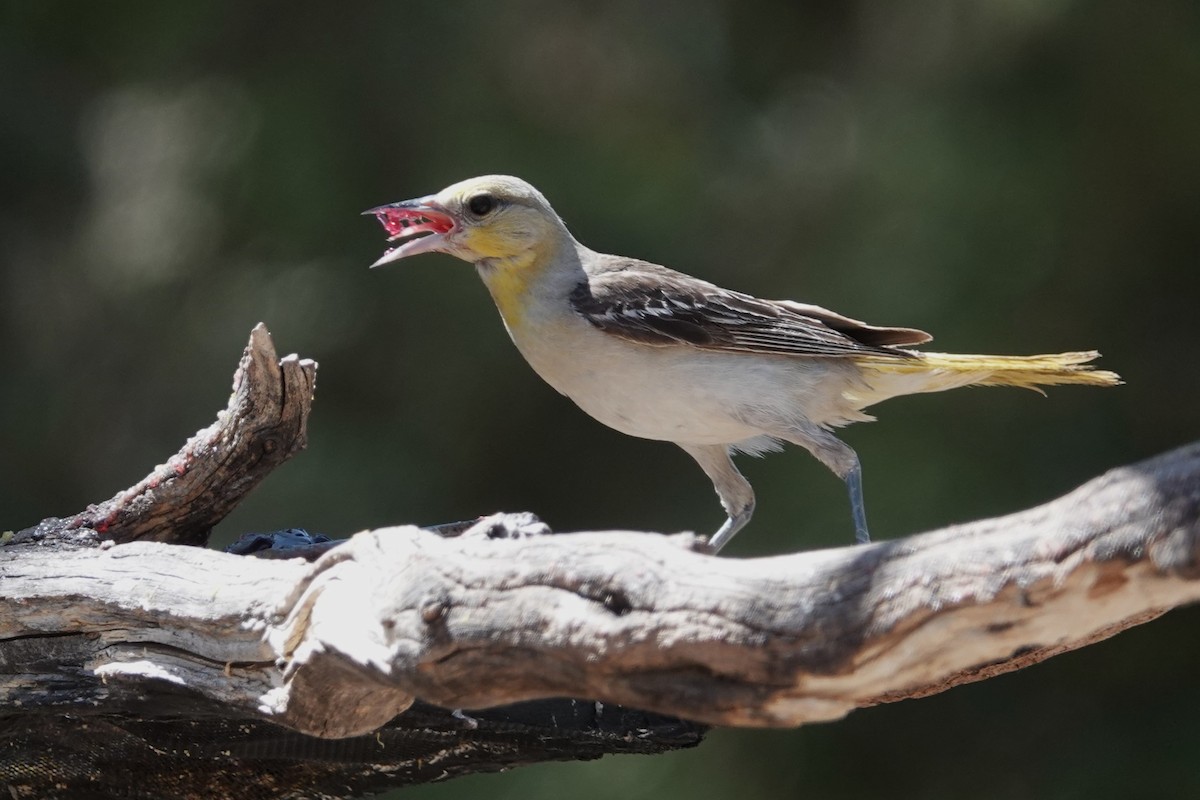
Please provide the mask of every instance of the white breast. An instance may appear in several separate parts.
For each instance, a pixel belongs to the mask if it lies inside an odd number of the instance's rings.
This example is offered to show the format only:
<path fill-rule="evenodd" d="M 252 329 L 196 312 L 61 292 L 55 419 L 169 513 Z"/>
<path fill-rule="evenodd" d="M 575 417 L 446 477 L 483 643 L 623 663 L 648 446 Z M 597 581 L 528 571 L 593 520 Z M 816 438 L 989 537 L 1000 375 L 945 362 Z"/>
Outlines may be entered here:
<path fill-rule="evenodd" d="M 841 424 L 859 417 L 840 394 L 857 373 L 851 365 L 830 360 L 708 351 L 683 345 L 657 347 L 636 343 L 602 332 L 574 314 L 539 316 L 532 312 L 510 335 L 523 355 L 542 378 L 600 422 L 627 434 L 643 438 L 694 444 L 730 444 L 762 435 L 780 435 L 799 417 L 820 424 Z"/>

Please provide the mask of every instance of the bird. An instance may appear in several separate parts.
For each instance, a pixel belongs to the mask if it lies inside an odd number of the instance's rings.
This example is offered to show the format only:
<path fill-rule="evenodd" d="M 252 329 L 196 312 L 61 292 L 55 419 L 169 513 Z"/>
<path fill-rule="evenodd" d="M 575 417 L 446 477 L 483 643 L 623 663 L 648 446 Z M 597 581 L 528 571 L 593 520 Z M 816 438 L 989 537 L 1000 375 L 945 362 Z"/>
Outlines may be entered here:
<path fill-rule="evenodd" d="M 863 495 L 861 463 L 855 451 L 833 433 L 841 426 L 874 419 L 863 410 L 888 398 L 972 385 L 1032 388 L 1062 384 L 1109 386 L 1122 382 L 1117 374 L 1090 365 L 1100 354 L 1092 350 L 1028 356 L 996 356 L 928 352 L 916 349 L 933 338 L 915 328 L 874 326 L 809 303 L 756 298 L 644 260 L 596 252 L 577 241 L 541 191 L 516 176 L 488 175 L 464 180 L 430 195 L 375 207 L 362 213 L 378 218 L 393 245 L 371 267 L 377 267 L 424 253 L 444 253 L 473 264 L 491 296 L 516 347 L 539 376 L 601 423 L 631 436 L 675 443 L 693 458 L 712 483 L 727 518 L 707 543 L 717 553 L 749 522 L 756 506 L 754 490 L 731 460 L 736 453 L 762 455 L 791 443 L 807 450 L 846 483 L 857 542 L 870 542 Z"/>

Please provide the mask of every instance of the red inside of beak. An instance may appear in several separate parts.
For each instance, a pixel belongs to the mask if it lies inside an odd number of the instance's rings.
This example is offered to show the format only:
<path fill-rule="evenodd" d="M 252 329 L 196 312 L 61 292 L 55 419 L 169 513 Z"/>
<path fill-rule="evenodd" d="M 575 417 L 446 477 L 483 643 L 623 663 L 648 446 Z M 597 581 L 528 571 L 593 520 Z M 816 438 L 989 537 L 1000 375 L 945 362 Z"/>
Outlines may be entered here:
<path fill-rule="evenodd" d="M 454 226 L 453 220 L 446 214 L 426 207 L 418 208 L 385 207 L 374 209 L 374 214 L 390 236 L 389 241 L 427 232 L 442 234 L 449 232 Z"/>

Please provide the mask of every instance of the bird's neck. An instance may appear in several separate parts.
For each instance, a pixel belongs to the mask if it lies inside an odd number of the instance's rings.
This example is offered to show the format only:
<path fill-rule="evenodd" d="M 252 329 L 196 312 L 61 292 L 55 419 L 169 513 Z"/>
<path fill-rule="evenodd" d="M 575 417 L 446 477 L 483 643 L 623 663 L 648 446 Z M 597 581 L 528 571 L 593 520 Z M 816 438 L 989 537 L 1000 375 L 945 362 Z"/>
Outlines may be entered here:
<path fill-rule="evenodd" d="M 519 328 L 524 322 L 534 294 L 552 294 L 558 291 L 558 283 L 563 283 L 563 294 L 579 282 L 582 272 L 574 240 L 550 240 L 514 255 L 501 258 L 489 258 L 476 262 L 475 266 L 510 331 Z"/>

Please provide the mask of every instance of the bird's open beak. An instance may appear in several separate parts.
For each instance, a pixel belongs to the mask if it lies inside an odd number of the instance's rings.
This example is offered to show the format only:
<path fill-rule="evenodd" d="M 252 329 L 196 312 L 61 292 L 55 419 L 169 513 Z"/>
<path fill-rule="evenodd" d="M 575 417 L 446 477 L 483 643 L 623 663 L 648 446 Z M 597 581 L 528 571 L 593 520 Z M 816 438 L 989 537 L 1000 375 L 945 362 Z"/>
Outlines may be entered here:
<path fill-rule="evenodd" d="M 454 219 L 431 194 L 425 197 L 381 206 L 365 211 L 364 215 L 373 214 L 388 232 L 390 243 L 420 234 L 427 234 L 389 249 L 373 264 L 372 268 L 413 255 L 443 250 L 445 238 L 455 227 Z"/>

